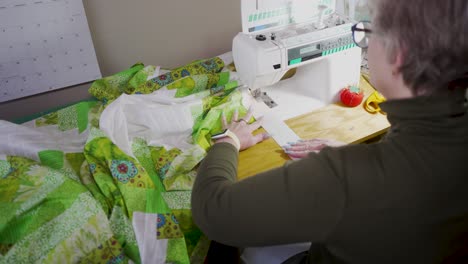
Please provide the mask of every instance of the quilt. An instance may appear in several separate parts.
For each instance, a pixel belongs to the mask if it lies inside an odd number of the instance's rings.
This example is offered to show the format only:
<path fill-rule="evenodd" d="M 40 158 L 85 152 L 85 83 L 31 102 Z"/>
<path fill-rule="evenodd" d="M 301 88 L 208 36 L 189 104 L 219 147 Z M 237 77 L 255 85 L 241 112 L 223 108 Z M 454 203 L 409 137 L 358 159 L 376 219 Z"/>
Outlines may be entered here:
<path fill-rule="evenodd" d="M 22 124 L 0 121 L 0 263 L 203 263 L 210 242 L 193 223 L 190 204 L 191 189 L 196 176 L 196 169 L 211 144 L 210 135 L 221 130 L 220 116 L 223 112 L 229 119 L 235 110 L 244 115 L 249 104 L 235 74 L 225 67 L 233 61 L 229 53 L 219 57 L 196 61 L 171 70 L 164 70 L 159 67 L 137 63 L 127 70 L 94 82 L 89 91 L 97 100 L 83 101 Z"/>

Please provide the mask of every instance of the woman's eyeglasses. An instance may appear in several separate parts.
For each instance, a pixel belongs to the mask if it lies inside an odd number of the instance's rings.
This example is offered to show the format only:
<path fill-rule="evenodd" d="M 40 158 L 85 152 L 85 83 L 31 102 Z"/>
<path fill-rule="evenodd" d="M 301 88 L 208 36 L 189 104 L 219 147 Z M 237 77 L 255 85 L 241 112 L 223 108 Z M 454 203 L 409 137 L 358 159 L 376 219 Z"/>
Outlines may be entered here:
<path fill-rule="evenodd" d="M 351 30 L 352 30 L 353 39 L 356 45 L 361 48 L 367 48 L 368 46 L 369 36 L 372 32 L 371 27 L 371 23 L 368 21 L 362 21 L 352 26 Z"/>

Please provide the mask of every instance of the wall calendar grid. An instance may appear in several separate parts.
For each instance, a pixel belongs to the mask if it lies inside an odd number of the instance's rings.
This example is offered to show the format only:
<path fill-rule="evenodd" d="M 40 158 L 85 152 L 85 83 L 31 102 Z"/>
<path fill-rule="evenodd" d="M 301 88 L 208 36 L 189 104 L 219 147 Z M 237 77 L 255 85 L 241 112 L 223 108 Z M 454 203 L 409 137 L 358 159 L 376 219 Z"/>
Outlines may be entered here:
<path fill-rule="evenodd" d="M 100 71 L 92 41 L 86 17 L 82 0 L 0 0 L 0 102 L 3 102 L 70 86 L 95 80 L 102 77 Z"/>

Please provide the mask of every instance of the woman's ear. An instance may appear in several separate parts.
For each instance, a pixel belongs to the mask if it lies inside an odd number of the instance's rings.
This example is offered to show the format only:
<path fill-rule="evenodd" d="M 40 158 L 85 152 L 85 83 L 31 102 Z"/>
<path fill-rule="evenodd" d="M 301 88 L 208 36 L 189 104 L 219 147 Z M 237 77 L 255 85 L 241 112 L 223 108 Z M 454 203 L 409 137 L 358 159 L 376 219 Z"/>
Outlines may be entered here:
<path fill-rule="evenodd" d="M 393 74 L 395 78 L 398 74 L 402 74 L 400 70 L 404 62 L 404 55 L 401 49 L 397 49 L 394 53 L 393 56 L 394 56 L 392 60 L 391 66 L 392 72 L 392 76 Z"/>
<path fill-rule="evenodd" d="M 390 63 L 390 68 L 392 73 L 390 82 L 393 83 L 393 94 L 394 98 L 409 98 L 420 94 L 414 94 L 413 90 L 408 87 L 404 80 L 403 74 L 401 70 L 404 64 L 404 60 L 406 56 L 404 50 L 397 48 L 393 53 L 392 61 Z"/>

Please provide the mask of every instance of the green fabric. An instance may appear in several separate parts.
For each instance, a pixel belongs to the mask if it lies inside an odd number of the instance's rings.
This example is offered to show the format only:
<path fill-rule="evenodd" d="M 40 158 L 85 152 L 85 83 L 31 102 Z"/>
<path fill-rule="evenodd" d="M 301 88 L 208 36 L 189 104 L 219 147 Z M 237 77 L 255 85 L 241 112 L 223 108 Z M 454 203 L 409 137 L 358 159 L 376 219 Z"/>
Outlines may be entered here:
<path fill-rule="evenodd" d="M 145 188 L 154 188 L 154 184 L 142 166 L 133 158 L 127 155 L 123 152 L 107 138 L 103 137 L 98 137 L 87 143 L 84 150 L 84 154 L 88 162 L 92 168 L 92 172 L 94 180 L 105 197 L 108 204 L 110 204 L 111 209 L 114 205 L 122 207 L 124 211 L 129 213 L 140 208 L 128 208 L 128 203 L 124 203 L 124 194 L 129 196 L 125 197 L 131 201 L 131 205 L 138 206 L 138 202 L 133 202 L 133 200 L 144 196 Z M 130 192 L 127 187 L 134 187 Z"/>
<path fill-rule="evenodd" d="M 34 122 L 37 127 L 40 127 L 52 125 L 58 125 L 59 129 L 63 131 L 78 128 L 78 132 L 81 133 L 87 129 L 89 124 L 95 126 L 93 127 L 98 127 L 98 123 L 93 118 L 103 110 L 100 108 L 102 105 L 96 101 L 85 101 L 61 108 L 53 112 L 51 112 L 35 119 Z M 90 118 L 91 116 L 91 120 L 87 120 Z"/>
<path fill-rule="evenodd" d="M 168 256 L 167 254 L 166 260 L 170 263 L 176 263 L 181 264 L 186 263 L 190 263 L 187 253 L 187 249 L 186 249 L 184 240 L 182 239 L 172 239 L 168 241 Z"/>
<path fill-rule="evenodd" d="M 58 117 L 57 115 L 59 129 L 63 131 L 72 130 L 70 129 L 78 128 L 78 120 L 77 115 L 78 117 L 77 109 L 77 105 L 74 105 L 67 107 L 58 111 L 57 110 Z"/>
<path fill-rule="evenodd" d="M 229 81 L 229 76 L 230 78 L 229 72 L 222 72 L 215 74 L 209 74 L 189 76 L 175 81 L 167 86 L 168 89 L 177 89 L 175 97 L 178 98 L 187 96 L 193 94 L 198 93 L 206 89 L 213 89 L 219 86 L 222 90 L 224 85 L 226 85 Z"/>
<path fill-rule="evenodd" d="M 153 74 L 155 70 L 154 66 L 149 66 L 145 67 L 141 64 L 136 64 L 127 70 L 105 78 L 95 81 L 88 91 L 97 98 L 107 104 L 114 100 L 123 93 L 130 94 L 148 94 L 168 85 L 168 89 L 181 89 L 177 93 L 176 97 L 183 97 L 201 90 L 208 89 L 217 84 L 221 79 L 226 80 L 226 74 L 217 74 L 224 66 L 224 62 L 219 58 L 216 57 L 211 59 L 196 61 L 187 65 L 177 68 L 153 78 L 149 80 L 146 79 Z M 198 75 L 203 75 L 200 78 L 194 77 Z M 169 87 L 170 83 L 173 86 Z"/>
<path fill-rule="evenodd" d="M 139 138 L 135 138 L 132 145 L 132 150 L 136 157 L 144 168 L 155 185 L 157 190 L 164 190 L 163 184 L 159 178 L 156 169 L 155 163 L 152 159 L 151 148 L 155 147 L 148 146 L 145 140 Z"/>
<path fill-rule="evenodd" d="M 59 169 L 63 167 L 64 161 L 64 154 L 62 151 L 52 150 L 45 150 L 38 153 L 40 159 L 42 164 L 49 167 L 56 169 Z"/>
<path fill-rule="evenodd" d="M 57 111 L 66 107 L 76 104 L 77 103 L 73 103 L 66 105 L 52 108 L 45 111 L 40 112 L 30 115 L 16 119 L 13 122 L 17 124 L 21 124 L 34 120 L 36 121 L 41 119 L 41 117 L 43 117 L 51 113 L 57 113 Z M 94 99 L 87 99 L 80 102 L 96 102 L 96 99 L 92 98 Z"/>
<path fill-rule="evenodd" d="M 135 259 L 139 263 L 140 259 L 138 247 L 135 235 L 133 231 L 132 225 L 128 217 L 124 213 L 120 207 L 116 206 L 113 210 L 109 220 L 111 230 L 113 231 L 114 235 L 120 244 L 124 245 L 123 249 L 126 255 L 128 255 L 131 259 Z"/>
<path fill-rule="evenodd" d="M 204 263 L 205 261 L 205 256 L 207 256 L 211 242 L 206 236 L 202 235 L 199 240 L 197 244 L 193 250 L 190 257 L 190 263 Z"/>
<path fill-rule="evenodd" d="M 219 73 L 219 80 L 217 84 L 215 85 L 219 86 L 223 86 L 226 85 L 229 81 L 229 72 L 223 72 Z"/>
<path fill-rule="evenodd" d="M 225 90 L 230 91 L 238 86 L 238 82 L 236 81 L 231 81 L 233 82 L 226 83 L 225 88 Z"/>
<path fill-rule="evenodd" d="M 162 193 L 162 195 L 168 206 L 172 209 L 191 209 L 190 201 L 191 197 L 191 191 L 173 191 L 169 192 L 166 192 Z"/>
<path fill-rule="evenodd" d="M 156 67 L 137 64 L 120 73 L 95 81 L 89 90 L 99 101 L 85 101 L 59 109 L 37 118 L 30 125 L 41 127 L 42 131 L 48 131 L 69 136 L 77 132 L 84 141 L 82 151 L 69 152 L 63 150 L 43 148 L 25 157 L 7 155 L 5 160 L 0 151 L 0 212 L 0 263 L 19 263 L 26 262 L 63 263 L 75 261 L 85 263 L 109 262 L 114 263 L 141 262 L 138 246 L 132 224 L 134 213 L 157 214 L 159 220 L 166 220 L 155 224 L 158 232 L 154 234 L 157 239 L 168 239 L 166 262 L 183 263 L 202 263 L 209 243 L 192 220 L 190 197 L 198 165 L 205 155 L 211 143 L 209 134 L 220 130 L 220 114 L 223 110 L 230 119 L 235 109 L 240 109 L 240 114 L 245 114 L 246 110 L 241 103 L 241 94 L 235 90 L 238 82 L 230 81 L 230 72 L 221 72 L 225 64 L 218 58 L 196 61 L 150 79 L 154 74 Z M 131 147 L 132 155 L 128 155 L 115 145 L 99 127 L 101 115 L 107 105 L 124 93 L 131 94 L 154 92 L 162 88 L 175 91 L 174 99 L 194 95 L 203 102 L 190 108 L 192 116 L 197 118 L 192 131 L 193 147 L 185 151 L 175 148 L 167 149 L 161 146 L 149 146 L 143 139 L 133 138 Z"/>
<path fill-rule="evenodd" d="M 151 156 L 157 173 L 161 179 L 162 180 L 164 180 L 166 176 L 167 171 L 170 166 L 172 162 L 176 157 L 182 153 L 183 152 L 179 149 L 175 148 L 168 150 L 170 151 L 167 150 L 163 147 L 150 147 Z"/>
<path fill-rule="evenodd" d="M 43 257 L 57 260 L 69 254 L 63 251 L 67 248 L 75 252 L 85 249 L 71 245 L 67 237 L 74 237 L 72 242 L 85 241 L 90 244 L 102 242 L 107 239 L 105 225 L 98 228 L 99 232 L 93 231 L 86 231 L 97 223 L 105 223 L 106 216 L 102 212 L 100 207 L 90 195 L 85 187 L 74 179 L 74 172 L 71 168 L 67 168 L 63 162 L 63 153 L 56 151 L 46 151 L 43 159 L 45 163 L 41 164 L 32 160 L 20 157 L 8 157 L 8 161 L 11 167 L 10 175 L 0 181 L 1 199 L 0 208 L 4 217 L 0 217 L 0 241 L 3 257 L 0 261 L 7 263 L 34 262 Z M 35 245 L 38 240 L 43 241 L 40 248 Z M 61 166 L 56 162 L 61 157 Z M 97 218 L 102 219 L 96 222 Z"/>
<path fill-rule="evenodd" d="M 0 179 L 2 178 L 6 178 L 10 172 L 11 168 L 10 163 L 8 161 L 0 160 Z"/>
<path fill-rule="evenodd" d="M 89 93 L 106 104 L 114 100 L 124 92 L 128 84 L 131 79 L 136 73 L 144 68 L 144 65 L 140 63 L 134 65 L 129 69 L 111 76 L 94 81 L 89 90 Z"/>
<path fill-rule="evenodd" d="M 152 191 L 147 191 L 147 198 L 146 196 L 147 201 L 149 201 L 146 205 L 146 210 L 148 213 L 152 213 L 167 214 L 171 213 L 171 210 L 167 205 L 165 201 L 161 196 L 163 192 L 162 192 L 158 190 L 150 190 Z"/>
<path fill-rule="evenodd" d="M 36 126 L 40 127 L 41 126 L 53 125 L 58 124 L 58 112 L 56 111 L 51 113 L 50 113 L 43 116 L 35 120 L 35 122 Z"/>
<path fill-rule="evenodd" d="M 211 59 L 197 61 L 192 63 L 172 70 L 166 73 L 162 74 L 143 83 L 136 87 L 130 86 L 127 87 L 124 92 L 128 94 L 139 93 L 143 94 L 147 94 L 155 91 L 174 82 L 186 77 L 189 76 L 204 74 L 208 77 L 207 85 L 209 89 L 210 87 L 218 81 L 215 77 L 215 73 L 219 72 L 224 66 L 223 61 L 219 58 L 216 57 Z"/>
<path fill-rule="evenodd" d="M 152 76 L 154 74 L 156 67 L 151 65 L 145 67 L 139 71 L 129 80 L 128 85 L 131 87 L 136 88 L 144 84 L 147 80 L 148 76 Z"/>
<path fill-rule="evenodd" d="M 194 223 L 192 218 L 192 214 L 190 209 L 173 209 L 173 213 L 178 222 L 179 225 L 184 235 L 187 246 L 187 250 L 190 255 L 193 251 L 197 243 L 200 239 L 203 233 L 199 229 Z"/>
<path fill-rule="evenodd" d="M 88 115 L 90 108 L 91 108 L 96 105 L 96 102 L 81 102 L 76 105 L 77 119 L 77 123 L 79 131 L 79 133 L 83 132 L 88 126 Z"/>
<path fill-rule="evenodd" d="M 246 114 L 247 110 L 242 103 L 242 95 L 235 90 L 231 90 L 226 93 L 211 96 L 204 99 L 204 113 L 196 121 L 193 128 L 193 134 L 192 132 L 193 141 L 206 150 L 211 146 L 211 135 L 222 131 L 221 116 L 223 112 L 229 122 L 232 118 L 233 113 L 237 110 L 240 117 Z"/>
<path fill-rule="evenodd" d="M 193 168 L 201 161 L 205 154 L 205 151 L 199 147 L 195 147 L 185 152 L 183 152 L 178 149 L 174 148 L 168 151 L 163 147 L 151 147 L 151 156 L 155 165 L 156 171 L 162 181 L 166 191 L 183 190 L 190 190 L 193 184 L 196 173 Z"/>
<path fill-rule="evenodd" d="M 83 163 L 85 160 L 83 153 L 67 153 L 66 152 L 65 157 L 67 161 L 70 165 L 76 174 L 79 175 L 81 170 L 81 167 Z"/>
<path fill-rule="evenodd" d="M 101 245 L 91 251 L 89 255 L 88 255 L 79 262 L 81 263 L 128 263 L 127 259 L 123 257 L 123 251 L 118 241 L 113 237 L 106 241 Z"/>
<path fill-rule="evenodd" d="M 88 116 L 88 126 L 90 129 L 95 128 L 99 128 L 99 124 L 100 116 L 105 107 L 106 106 L 99 102 L 100 103 L 96 103 L 89 109 Z"/>

